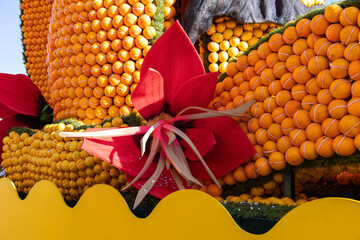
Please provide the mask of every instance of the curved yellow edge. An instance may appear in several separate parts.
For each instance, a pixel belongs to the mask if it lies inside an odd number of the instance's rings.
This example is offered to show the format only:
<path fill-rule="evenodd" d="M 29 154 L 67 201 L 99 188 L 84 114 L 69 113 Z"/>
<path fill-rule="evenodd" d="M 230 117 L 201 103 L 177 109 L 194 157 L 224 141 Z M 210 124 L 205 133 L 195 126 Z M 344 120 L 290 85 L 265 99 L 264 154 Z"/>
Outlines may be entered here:
<path fill-rule="evenodd" d="M 0 180 L 0 239 L 13 240 L 45 240 L 84 239 L 88 240 L 97 239 L 139 239 L 143 240 L 176 239 L 218 239 L 260 240 L 269 239 L 273 240 L 298 239 L 360 239 L 360 231 L 358 219 L 360 215 L 360 202 L 348 199 L 334 198 L 328 198 L 313 201 L 300 206 L 291 211 L 283 218 L 267 233 L 260 235 L 251 234 L 239 228 L 230 215 L 222 205 L 214 199 L 201 191 L 191 190 L 186 190 L 175 192 L 161 201 L 149 217 L 142 219 L 135 217 L 118 191 L 108 185 L 97 185 L 87 190 L 74 208 L 67 207 L 57 187 L 49 181 L 41 181 L 34 186 L 25 200 L 19 199 L 14 184 L 7 178 Z"/>

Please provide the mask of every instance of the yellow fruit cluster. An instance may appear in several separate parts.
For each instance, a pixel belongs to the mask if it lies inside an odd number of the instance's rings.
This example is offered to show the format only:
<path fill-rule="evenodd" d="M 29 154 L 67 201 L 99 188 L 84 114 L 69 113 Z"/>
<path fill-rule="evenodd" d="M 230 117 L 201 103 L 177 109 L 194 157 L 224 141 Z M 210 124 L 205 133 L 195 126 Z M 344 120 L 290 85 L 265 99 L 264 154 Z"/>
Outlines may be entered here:
<path fill-rule="evenodd" d="M 348 7 L 344 9 L 338 5 L 331 5 L 324 10 L 324 14 L 319 14 L 311 19 L 304 18 L 287 27 L 283 33 L 272 34 L 267 42 L 260 44 L 256 50 L 252 50 L 249 54 L 240 56 L 236 62 L 229 63 L 226 71 L 227 77 L 216 87 L 216 96 L 210 106 L 218 110 L 235 108 L 253 99 L 257 101 L 248 111 L 248 118 L 239 124 L 246 133 L 253 144 L 257 152 L 243 167 L 246 178 L 254 178 L 267 175 L 273 170 L 281 170 L 288 164 L 295 166 L 300 165 L 305 160 L 315 160 L 318 156 L 325 157 L 330 157 L 336 154 L 343 156 L 353 155 L 360 147 L 360 43 L 360 20 L 359 9 L 355 7 Z"/>
<path fill-rule="evenodd" d="M 21 17 L 23 23 L 22 30 L 24 38 L 23 42 L 25 46 L 25 51 L 24 53 L 27 58 L 26 67 L 28 74 L 33 82 L 40 90 L 47 102 L 50 98 L 49 92 L 47 68 L 49 66 L 46 64 L 47 50 L 46 48 L 49 22 L 51 14 L 52 4 L 53 0 L 38 0 L 34 1 L 30 0 L 23 0 L 20 6 L 23 13 Z"/>
<path fill-rule="evenodd" d="M 10 132 L 8 136 L 3 139 L 2 165 L 6 171 L 7 177 L 11 179 L 15 184 L 19 192 L 23 192 L 28 193 L 33 185 L 40 180 L 47 180 L 51 181 L 56 185 L 67 200 L 78 200 L 84 191 L 95 184 L 108 184 L 118 189 L 124 187 L 127 183 L 124 173 L 106 162 L 96 157 L 81 149 L 82 140 L 77 138 L 63 138 L 59 136 L 59 132 L 66 131 L 74 131 L 74 125 L 61 123 L 52 124 L 46 125 L 43 130 L 36 130 L 31 136 L 26 132 L 19 134 L 14 131 Z M 127 126 L 120 117 L 116 117 L 110 122 L 105 123 L 102 127 L 125 127 Z M 101 125 L 96 126 L 101 128 Z"/>
<path fill-rule="evenodd" d="M 200 44 L 200 54 L 204 62 L 209 61 L 208 71 L 213 72 L 220 71 L 220 73 L 225 72 L 228 62 L 231 58 L 236 57 L 243 51 L 244 51 L 250 46 L 256 44 L 259 38 L 271 31 L 277 26 L 271 23 L 251 24 L 245 24 L 239 23 L 229 18 L 226 17 L 215 20 L 215 22 L 205 33 L 212 40 L 207 45 L 207 49 L 203 49 L 203 44 Z"/>
<path fill-rule="evenodd" d="M 48 85 L 51 98 L 49 102 L 54 111 L 55 120 L 73 117 L 83 121 L 87 124 L 96 124 L 102 122 L 106 118 L 131 113 L 133 108 L 131 94 L 139 81 L 141 64 L 150 48 L 150 41 L 157 35 L 157 30 L 152 25 L 152 18 L 157 14 L 158 8 L 154 0 L 96 0 L 80 1 L 70 0 L 66 1 L 54 0 L 49 27 L 48 44 L 48 53 L 47 62 L 49 66 L 48 71 L 49 76 Z M 164 17 L 168 26 L 175 21 L 171 18 L 175 15 L 175 8 L 171 6 L 175 1 L 167 0 L 164 4 Z"/>
<path fill-rule="evenodd" d="M 236 203 L 241 202 L 254 203 L 254 202 L 263 204 L 270 205 L 276 204 L 284 206 L 298 206 L 313 200 L 318 199 L 315 197 L 308 197 L 304 194 L 301 194 L 297 195 L 295 199 L 293 199 L 286 197 L 279 198 L 277 197 L 265 197 L 255 196 L 251 194 L 242 194 L 238 196 L 229 196 L 223 201 L 226 202 L 232 202 Z"/>

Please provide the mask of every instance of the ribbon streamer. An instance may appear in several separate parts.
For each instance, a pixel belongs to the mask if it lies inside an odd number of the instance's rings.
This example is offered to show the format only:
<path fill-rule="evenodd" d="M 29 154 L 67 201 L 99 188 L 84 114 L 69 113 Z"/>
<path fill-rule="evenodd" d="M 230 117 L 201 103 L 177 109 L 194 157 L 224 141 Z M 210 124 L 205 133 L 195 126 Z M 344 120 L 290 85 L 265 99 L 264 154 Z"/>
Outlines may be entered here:
<path fill-rule="evenodd" d="M 221 188 L 220 184 L 191 140 L 185 133 L 173 125 L 175 121 L 188 121 L 192 120 L 225 116 L 234 117 L 247 117 L 239 115 L 245 113 L 256 101 L 252 100 L 237 108 L 228 110 L 216 111 L 198 107 L 189 107 L 184 109 L 173 118 L 166 121 L 159 120 L 149 127 L 144 126 L 138 127 L 131 127 L 90 132 L 62 132 L 58 134 L 62 137 L 72 137 L 76 138 L 81 137 L 92 138 L 128 136 L 133 135 L 144 134 L 140 142 L 141 154 L 143 156 L 146 150 L 146 145 L 152 133 L 154 138 L 151 143 L 149 155 L 143 167 L 139 173 L 124 189 L 128 188 L 143 176 L 153 162 L 160 145 L 161 145 L 160 155 L 155 172 L 141 188 L 138 193 L 134 205 L 134 209 L 138 206 L 157 181 L 165 167 L 170 171 L 178 188 L 181 189 L 185 188 L 183 184 L 180 175 L 184 178 L 190 187 L 190 182 L 203 186 L 196 178 L 192 176 L 188 163 L 181 147 L 176 137 L 177 135 L 188 144 L 197 156 L 214 183 Z M 189 110 L 198 110 L 204 112 L 194 114 L 182 115 Z"/>

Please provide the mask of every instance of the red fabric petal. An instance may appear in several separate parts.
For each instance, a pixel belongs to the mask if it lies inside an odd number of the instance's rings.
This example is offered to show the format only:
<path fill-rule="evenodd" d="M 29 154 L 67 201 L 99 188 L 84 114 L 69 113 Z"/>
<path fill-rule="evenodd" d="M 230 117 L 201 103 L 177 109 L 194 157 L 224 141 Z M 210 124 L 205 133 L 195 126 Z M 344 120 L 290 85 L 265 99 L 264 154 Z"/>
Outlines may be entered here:
<path fill-rule="evenodd" d="M 18 113 L 13 110 L 9 108 L 1 102 L 0 103 L 0 118 L 4 119 L 15 115 Z"/>
<path fill-rule="evenodd" d="M 13 111 L 20 114 L 34 116 L 40 116 L 41 94 L 39 90 L 27 76 L 22 74 L 18 74 L 16 75 L 0 73 L 0 102 L 8 108 Z M 1 107 L 0 110 L 0 117 L 7 114 L 8 110 Z"/>
<path fill-rule="evenodd" d="M 165 104 L 169 104 L 172 97 L 179 86 L 188 79 L 205 73 L 201 60 L 194 47 L 184 31 L 178 22 L 175 22 L 155 43 L 147 54 L 142 65 L 141 72 L 141 76 L 144 76 L 147 69 L 152 68 L 158 71 L 163 76 L 164 84 Z M 140 82 L 144 80 L 141 78 Z"/>
<path fill-rule="evenodd" d="M 207 155 L 214 147 L 216 143 L 214 136 L 211 130 L 209 129 L 201 128 L 203 129 L 186 129 L 184 132 L 191 140 L 201 155 L 203 157 Z M 181 145 L 183 149 L 185 155 L 187 159 L 194 161 L 198 161 L 199 160 L 197 156 L 190 146 L 183 140 L 180 140 Z"/>
<path fill-rule="evenodd" d="M 170 114 L 175 115 L 182 110 L 188 107 L 192 106 L 196 106 L 200 107 L 207 108 L 213 97 L 215 91 L 218 78 L 218 72 L 214 72 L 216 73 L 211 73 L 199 75 L 189 79 L 180 86 L 178 88 L 172 97 L 170 103 Z"/>
<path fill-rule="evenodd" d="M 132 176 L 136 176 L 140 172 L 144 165 L 147 158 L 145 154 L 142 158 L 141 156 L 140 141 L 144 133 L 150 128 L 144 125 L 137 135 L 121 137 L 113 137 L 91 138 L 84 138 L 82 148 L 88 152 L 100 158 L 123 171 L 128 174 Z M 142 176 L 145 178 L 150 177 L 154 171 L 156 167 L 156 163 L 154 161 L 146 173 Z M 107 129 L 91 129 L 90 131 L 98 131 L 105 130 Z"/>
<path fill-rule="evenodd" d="M 179 190 L 176 184 L 170 171 L 165 168 L 167 167 L 165 167 L 160 177 L 150 191 L 149 194 L 153 196 L 157 197 L 161 199 L 165 197 L 175 191 Z M 140 189 L 145 183 L 148 179 L 146 178 L 141 178 L 132 185 L 137 189 Z M 127 175 L 126 177 L 129 183 L 132 181 L 133 177 Z M 184 187 L 190 189 L 191 187 L 192 186 L 188 187 L 185 181 L 183 179 L 182 177 Z"/>
<path fill-rule="evenodd" d="M 14 115 L 5 119 L 0 120 L 0 158 L 0 162 L 2 161 L 1 156 L 2 152 L 3 154 L 3 150 L 2 148 L 3 144 L 2 140 L 6 135 L 7 137 L 7 131 L 13 127 L 28 127 L 28 124 L 27 124 L 23 122 L 19 121 L 16 115 Z"/>
<path fill-rule="evenodd" d="M 142 75 L 142 79 L 137 86 L 132 94 L 132 102 L 135 108 L 139 112 L 142 117 L 148 120 L 153 117 L 158 115 L 164 111 L 164 92 L 163 79 L 160 73 L 153 69 L 150 68 Z"/>
<path fill-rule="evenodd" d="M 249 159 L 256 151 L 246 135 L 234 120 L 229 117 L 217 117 L 213 118 L 196 120 L 192 124 L 194 128 L 200 128 L 211 129 L 214 135 L 216 142 L 214 149 L 210 153 L 206 155 L 204 159 L 216 178 L 221 177 L 225 175 Z M 189 166 L 194 177 L 205 180 L 210 178 L 200 161 L 189 161 Z"/>

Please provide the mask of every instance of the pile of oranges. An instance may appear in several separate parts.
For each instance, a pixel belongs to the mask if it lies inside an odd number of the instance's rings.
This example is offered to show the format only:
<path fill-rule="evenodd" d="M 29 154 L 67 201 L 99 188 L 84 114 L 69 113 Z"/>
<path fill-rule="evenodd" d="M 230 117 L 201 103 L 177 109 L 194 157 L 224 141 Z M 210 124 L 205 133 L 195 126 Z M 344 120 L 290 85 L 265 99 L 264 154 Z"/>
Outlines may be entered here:
<path fill-rule="evenodd" d="M 106 162 L 96 157 L 81 149 L 82 139 L 74 138 L 63 138 L 59 136 L 59 132 L 66 131 L 77 131 L 72 124 L 57 123 L 46 125 L 43 130 L 34 130 L 33 134 L 25 132 L 20 134 L 12 130 L 8 136 L 3 139 L 2 165 L 5 169 L 8 178 L 13 181 L 18 191 L 28 193 L 34 184 L 41 180 L 47 180 L 52 181 L 59 189 L 66 200 L 78 200 L 84 191 L 95 184 L 108 184 L 118 189 L 125 187 L 127 183 L 124 173 Z M 119 116 L 110 121 L 95 127 L 128 127 Z"/>
<path fill-rule="evenodd" d="M 38 0 L 34 1 L 30 0 L 23 0 L 20 6 L 23 13 L 21 17 L 23 23 L 22 30 L 24 38 L 23 42 L 25 46 L 25 51 L 24 53 L 27 58 L 26 67 L 28 74 L 33 82 L 40 90 L 45 99 L 49 101 L 50 97 L 50 93 L 48 85 L 48 76 L 47 71 L 48 65 L 46 64 L 47 50 L 46 48 L 49 22 L 51 15 L 52 4 L 53 0 Z"/>
<path fill-rule="evenodd" d="M 277 25 L 272 23 L 248 24 L 239 23 L 227 17 L 223 17 L 215 20 L 211 27 L 204 33 L 210 39 L 205 48 L 203 46 L 206 42 L 200 44 L 200 55 L 205 63 L 209 61 L 209 65 L 205 67 L 211 72 L 219 71 L 221 73 L 225 72 L 229 61 L 231 58 L 238 57 L 241 52 L 246 50 L 249 47 L 256 44 L 259 39 L 274 29 Z"/>
<path fill-rule="evenodd" d="M 82 1 L 72 0 L 44 0 L 34 1 L 24 0 L 21 7 L 24 12 L 22 16 L 27 60 L 26 67 L 31 78 L 41 91 L 47 101 L 53 109 L 55 119 L 76 118 L 88 124 L 96 124 L 101 122 L 105 119 L 131 113 L 133 109 L 131 94 L 139 81 L 141 64 L 155 38 L 162 31 L 162 27 L 157 30 L 153 25 L 154 17 L 160 18 L 159 23 L 164 22 L 163 29 L 167 29 L 173 24 L 176 11 L 174 7 L 175 0 L 87 0 Z M 162 2 L 161 9 L 157 5 Z"/>
<path fill-rule="evenodd" d="M 219 110 L 235 108 L 253 99 L 257 101 L 249 110 L 248 114 L 249 118 L 240 123 L 241 128 L 245 131 L 257 152 L 250 160 L 236 170 L 239 175 L 236 179 L 241 182 L 270 174 L 274 170 L 283 170 L 287 164 L 295 166 L 302 164 L 304 160 L 313 160 L 320 156 L 327 158 L 337 154 L 343 156 L 353 155 L 360 147 L 360 25 L 360 10 L 354 6 L 343 9 L 340 5 L 330 5 L 325 9 L 323 14 L 319 14 L 310 19 L 304 18 L 289 26 L 281 33 L 275 33 L 271 35 L 268 41 L 261 44 L 247 55 L 240 56 L 236 62 L 229 63 L 226 70 L 227 76 L 223 81 L 217 85 L 215 97 L 211 105 L 215 109 Z"/>

